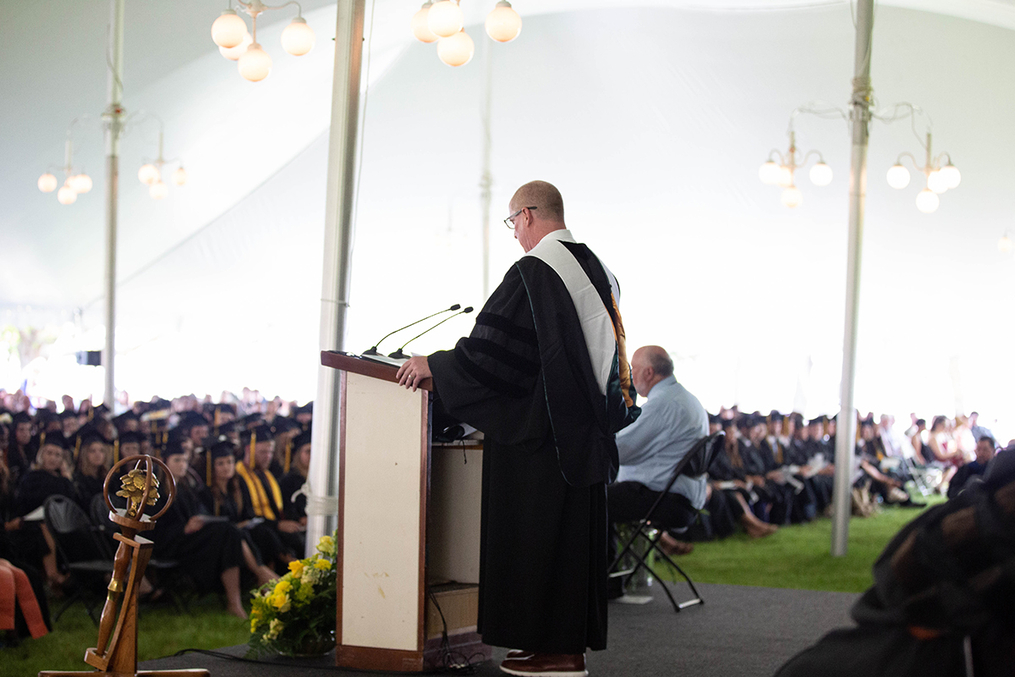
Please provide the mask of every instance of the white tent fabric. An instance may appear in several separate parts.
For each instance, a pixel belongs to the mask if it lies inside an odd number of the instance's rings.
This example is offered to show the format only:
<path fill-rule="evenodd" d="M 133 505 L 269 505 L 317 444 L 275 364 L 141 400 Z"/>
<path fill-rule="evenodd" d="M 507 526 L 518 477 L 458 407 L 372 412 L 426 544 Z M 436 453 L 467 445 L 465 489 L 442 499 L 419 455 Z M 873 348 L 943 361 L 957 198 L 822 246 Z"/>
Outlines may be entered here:
<path fill-rule="evenodd" d="M 514 187 L 535 177 L 550 180 L 563 190 L 569 227 L 605 259 L 621 281 L 630 346 L 659 342 L 673 352 L 681 380 L 711 408 L 735 402 L 746 408 L 836 412 L 842 339 L 849 137 L 844 123 L 803 116 L 795 122 L 800 147 L 820 150 L 836 174 L 831 186 L 817 189 L 798 173 L 805 204 L 793 211 L 780 206 L 778 189 L 760 184 L 756 170 L 773 146 L 785 149 L 789 112 L 810 100 L 845 105 L 850 89 L 854 32 L 846 2 L 572 2 L 514 3 L 526 22 L 518 41 L 493 46 L 482 33 L 483 2 L 466 3 L 477 57 L 461 70 L 442 66 L 432 46 L 412 42 L 406 27 L 416 3 L 376 1 L 370 47 L 348 345 L 364 349 L 389 330 L 450 303 L 481 305 L 479 189 L 484 48 L 492 58 L 493 282 L 521 252 L 500 221 Z M 284 20 L 258 30 L 276 62 L 271 78 L 256 85 L 243 81 L 207 40 L 208 3 L 180 2 L 178 17 L 156 3 L 129 4 L 125 100 L 129 110 L 156 112 L 166 123 L 167 155 L 182 157 L 192 180 L 154 204 L 131 170 L 154 153 L 156 124 L 140 122 L 123 143 L 117 385 L 135 397 L 256 387 L 307 400 L 314 392 L 334 7 L 303 3 L 319 44 L 309 56 L 294 60 L 277 47 Z M 1011 297 L 1015 264 L 994 246 L 1012 219 L 1006 188 L 1015 175 L 1003 152 L 1015 139 L 1006 115 L 1015 103 L 1015 83 L 996 76 L 1015 56 L 1015 4 L 999 1 L 955 2 L 906 0 L 878 7 L 871 74 L 880 104 L 911 101 L 932 115 L 935 151 L 948 150 L 964 177 L 932 216 L 914 206 L 920 177 L 902 192 L 889 189 L 883 175 L 901 151 L 923 154 L 907 122 L 872 124 L 856 399 L 860 410 L 934 413 L 976 408 L 989 420 L 1012 411 L 1012 366 L 1005 339 L 1015 327 Z M 62 158 L 62 133 L 71 118 L 103 109 L 106 3 L 41 2 L 16 9 L 0 40 L 4 63 L 0 120 L 19 133 L 0 138 L 0 238 L 0 325 L 71 321 L 75 338 L 50 349 L 52 369 L 71 351 L 101 346 L 102 222 L 101 136 L 94 120 L 75 129 L 83 160 L 97 186 L 69 208 L 33 188 L 36 176 Z M 420 353 L 449 346 L 469 325 L 458 318 L 409 347 Z M 77 396 L 102 390 L 98 369 L 82 367 Z M 31 51 L 31 36 L 49 21 L 54 43 Z M 39 387 L 62 389 L 40 372 Z"/>

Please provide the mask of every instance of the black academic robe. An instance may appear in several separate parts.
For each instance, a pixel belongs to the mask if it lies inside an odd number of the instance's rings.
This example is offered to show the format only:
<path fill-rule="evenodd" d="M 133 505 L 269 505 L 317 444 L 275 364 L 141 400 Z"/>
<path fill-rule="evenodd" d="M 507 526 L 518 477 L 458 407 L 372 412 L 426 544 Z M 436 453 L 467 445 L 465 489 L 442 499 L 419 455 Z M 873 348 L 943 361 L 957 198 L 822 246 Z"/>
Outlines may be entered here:
<path fill-rule="evenodd" d="M 485 432 L 480 576 L 479 631 L 487 644 L 539 652 L 572 654 L 605 649 L 607 629 L 607 571 L 608 527 L 605 483 L 616 471 L 616 448 L 611 426 L 621 418 L 619 408 L 609 408 L 598 390 L 576 311 L 562 282 L 546 263 L 526 256 L 512 267 L 485 305 L 470 336 L 459 341 L 454 350 L 435 353 L 428 358 L 436 392 L 449 414 Z M 601 296 L 609 297 L 609 282 L 601 266 L 582 245 L 578 245 L 581 256 L 576 256 Z"/>
<path fill-rule="evenodd" d="M 65 496 L 76 501 L 77 493 L 72 482 L 62 475 L 58 475 L 42 470 L 32 470 L 21 478 L 15 496 L 15 510 L 19 516 L 24 516 L 42 505 L 49 496 L 57 494 Z"/>
<path fill-rule="evenodd" d="M 293 469 L 281 478 L 279 482 L 283 500 L 283 510 L 285 518 L 294 521 L 299 521 L 306 517 L 306 496 L 301 494 L 294 502 L 292 499 L 293 495 L 306 483 L 307 479 L 297 470 Z"/>
<path fill-rule="evenodd" d="M 243 536 L 237 526 L 227 521 L 214 521 L 205 523 L 199 531 L 189 534 L 183 533 L 187 523 L 194 515 L 209 515 L 196 489 L 188 482 L 182 481 L 177 484 L 176 499 L 157 522 L 151 538 L 154 542 L 153 554 L 158 558 L 179 561 L 202 591 L 216 590 L 220 588 L 221 574 L 228 568 L 240 566 L 243 560 L 242 549 Z M 165 498 L 164 494 L 156 508 L 160 509 Z"/>
<path fill-rule="evenodd" d="M 73 478 L 78 503 L 87 514 L 90 514 L 91 506 L 95 496 L 102 493 L 106 472 L 102 471 L 98 477 L 94 477 L 85 475 L 79 471 L 76 471 Z M 113 486 L 111 482 L 110 488 L 112 494 L 119 490 L 119 486 Z"/>
<path fill-rule="evenodd" d="M 281 490 L 276 497 L 272 484 L 273 476 L 261 469 L 252 469 L 244 467 L 244 473 L 238 472 L 239 485 L 242 499 L 241 511 L 241 522 L 252 522 L 246 529 L 266 562 L 273 566 L 278 571 L 284 570 L 285 563 L 294 558 L 302 557 L 305 550 L 305 532 L 286 533 L 278 528 L 278 521 L 285 518 L 281 497 Z M 258 494 L 257 501 L 251 491 L 251 483 Z M 249 484 L 244 477 L 244 474 L 251 479 Z"/>

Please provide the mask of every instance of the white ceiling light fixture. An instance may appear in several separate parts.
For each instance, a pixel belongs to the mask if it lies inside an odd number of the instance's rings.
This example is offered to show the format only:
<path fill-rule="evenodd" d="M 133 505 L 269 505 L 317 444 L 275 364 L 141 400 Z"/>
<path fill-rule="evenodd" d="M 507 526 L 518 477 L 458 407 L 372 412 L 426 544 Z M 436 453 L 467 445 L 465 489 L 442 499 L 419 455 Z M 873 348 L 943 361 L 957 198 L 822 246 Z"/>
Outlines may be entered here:
<path fill-rule="evenodd" d="M 1007 230 L 998 241 L 997 246 L 999 252 L 1006 255 L 1011 253 L 1015 247 L 1012 240 L 1009 236 Z"/>
<path fill-rule="evenodd" d="M 178 157 L 167 160 L 163 157 L 164 137 L 164 122 L 157 116 L 149 113 L 146 117 L 150 117 L 159 123 L 158 154 L 156 159 L 145 162 L 138 171 L 138 178 L 141 183 L 149 187 L 149 195 L 156 200 L 161 200 L 168 196 L 169 190 L 167 185 L 162 178 L 162 168 L 167 165 L 179 165 L 173 174 L 173 182 L 178 186 L 186 185 L 188 176 Z"/>
<path fill-rule="evenodd" d="M 439 59 L 447 65 L 454 67 L 465 65 L 472 59 L 475 51 L 475 43 L 464 30 L 465 17 L 459 5 L 459 0 L 427 0 L 412 17 L 410 25 L 414 38 L 425 43 L 438 42 L 437 50 Z M 508 0 L 499 0 L 485 20 L 485 30 L 492 40 L 503 43 L 510 42 L 516 39 L 520 33 L 522 22 L 521 18 Z"/>
<path fill-rule="evenodd" d="M 52 167 L 46 170 L 37 180 L 37 186 L 42 193 L 51 193 L 56 190 L 59 183 L 54 171 L 62 171 L 64 175 L 64 183 L 57 192 L 57 198 L 60 203 L 66 205 L 73 204 L 79 194 L 89 193 L 93 186 L 93 182 L 90 176 L 85 173 L 83 169 L 75 168 L 73 160 L 73 153 L 74 147 L 72 133 L 75 126 L 86 117 L 73 120 L 68 128 L 65 144 L 65 156 L 64 165 L 57 169 Z"/>
<path fill-rule="evenodd" d="M 817 156 L 817 161 L 810 169 L 808 174 L 811 182 L 818 187 L 828 186 L 834 178 L 833 170 L 824 160 L 820 152 L 814 149 L 802 154 L 797 148 L 794 125 L 796 116 L 804 112 L 825 117 L 831 109 L 820 108 L 810 105 L 795 109 L 791 114 L 788 131 L 789 147 L 785 154 L 776 149 L 771 150 L 768 158 L 759 169 L 759 179 L 766 185 L 780 186 L 784 188 L 781 198 L 782 205 L 792 209 L 802 204 L 804 195 L 795 184 L 795 173 L 797 169 L 805 166 L 812 155 Z"/>
<path fill-rule="evenodd" d="M 212 37 L 224 58 L 237 61 L 239 74 L 250 82 L 258 82 L 267 78 L 271 71 L 272 61 L 270 56 L 257 41 L 257 17 L 269 10 L 283 9 L 289 5 L 297 5 L 297 15 L 283 31 L 281 37 L 281 45 L 286 52 L 294 56 L 301 56 L 310 52 L 315 45 L 316 39 L 315 35 L 302 16 L 302 8 L 298 2 L 290 2 L 277 6 L 266 5 L 260 0 L 235 0 L 240 10 L 251 17 L 251 28 L 248 32 L 246 23 L 231 6 L 234 0 L 230 0 L 230 5 L 212 25 Z"/>
<path fill-rule="evenodd" d="M 926 151 L 924 164 L 920 165 L 913 154 L 905 151 L 899 155 L 895 164 L 889 170 L 886 178 L 891 188 L 902 189 L 910 184 L 910 172 L 903 164 L 903 159 L 908 158 L 915 170 L 925 175 L 925 188 L 921 190 L 916 199 L 917 208 L 923 213 L 933 213 L 940 205 L 939 195 L 957 187 L 961 181 L 961 174 L 953 164 L 949 153 L 943 152 L 935 157 L 932 151 L 932 136 L 929 129 L 923 138 L 916 130 L 916 119 L 919 114 L 925 116 L 930 127 L 930 119 L 922 109 L 909 103 L 902 103 L 895 106 L 891 113 L 881 118 L 889 122 L 910 117 L 914 135 Z"/>

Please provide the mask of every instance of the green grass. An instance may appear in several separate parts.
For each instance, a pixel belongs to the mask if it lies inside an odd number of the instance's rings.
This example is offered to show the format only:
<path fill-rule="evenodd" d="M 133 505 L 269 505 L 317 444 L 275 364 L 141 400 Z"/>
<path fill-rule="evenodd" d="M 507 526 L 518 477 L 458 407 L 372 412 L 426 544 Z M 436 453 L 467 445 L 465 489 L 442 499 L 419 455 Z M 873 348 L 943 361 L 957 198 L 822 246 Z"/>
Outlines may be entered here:
<path fill-rule="evenodd" d="M 680 564 L 696 582 L 851 592 L 861 592 L 872 584 L 871 566 L 891 538 L 921 511 L 911 509 L 887 508 L 875 516 L 865 519 L 853 518 L 850 522 L 848 555 L 841 558 L 830 557 L 831 520 L 824 517 L 809 524 L 783 528 L 768 538 L 753 540 L 742 534 L 723 541 L 696 544 L 694 552 L 680 559 Z M 191 604 L 192 615 L 179 614 L 170 604 L 143 609 L 140 621 L 139 642 L 139 661 L 170 655 L 184 648 L 211 649 L 246 643 L 249 637 L 249 624 L 225 613 L 217 597 L 210 595 Z M 41 670 L 84 670 L 88 668 L 82 661 L 85 649 L 96 644 L 96 629 L 81 605 L 77 604 L 64 614 L 52 633 L 39 640 L 27 640 L 17 647 L 0 649 L 0 677 L 34 675 Z M 934 504 L 944 501 L 939 496 L 928 500 Z M 50 604 L 54 613 L 60 607 L 57 602 Z"/>
<path fill-rule="evenodd" d="M 751 539 L 742 533 L 725 540 L 695 544 L 695 550 L 678 562 L 695 582 L 850 592 L 862 592 L 872 584 L 871 567 L 891 538 L 906 524 L 923 511 L 916 509 L 888 507 L 870 518 L 855 518 L 850 519 L 847 555 L 843 557 L 830 556 L 832 521 L 828 518 L 820 518 L 811 523 L 781 528 L 777 533 L 763 539 Z M 927 501 L 931 506 L 943 502 L 943 497 L 930 497 Z"/>
<path fill-rule="evenodd" d="M 139 661 L 148 660 L 169 655 L 186 648 L 210 649 L 245 643 L 249 637 L 249 623 L 226 613 L 216 596 L 211 595 L 191 603 L 192 615 L 179 613 L 170 605 L 143 608 L 139 622 Z M 50 634 L 38 640 L 26 640 L 17 647 L 0 649 L 0 677 L 25 677 L 36 674 L 41 670 L 92 670 L 83 661 L 85 649 L 96 644 L 97 630 L 80 603 L 66 611 Z M 51 602 L 51 610 L 54 614 L 60 607 L 60 601 Z"/>

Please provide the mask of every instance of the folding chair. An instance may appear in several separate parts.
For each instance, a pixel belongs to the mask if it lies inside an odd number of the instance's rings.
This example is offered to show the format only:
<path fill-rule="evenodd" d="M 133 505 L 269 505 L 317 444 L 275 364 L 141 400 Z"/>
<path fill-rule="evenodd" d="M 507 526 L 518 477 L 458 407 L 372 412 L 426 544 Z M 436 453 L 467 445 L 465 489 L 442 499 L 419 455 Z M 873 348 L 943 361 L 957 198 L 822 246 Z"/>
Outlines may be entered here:
<path fill-rule="evenodd" d="M 52 619 L 55 623 L 73 603 L 80 600 L 84 603 L 88 614 L 94 623 L 99 625 L 95 609 L 106 597 L 108 576 L 113 573 L 113 551 L 99 534 L 99 527 L 94 526 L 86 513 L 71 499 L 62 495 L 52 495 L 44 502 L 45 522 L 55 541 L 58 555 L 72 575 L 74 590 L 63 606 Z"/>
<path fill-rule="evenodd" d="M 634 532 L 627 540 L 612 563 L 610 569 L 610 578 L 622 578 L 625 585 L 641 567 L 659 582 L 676 612 L 693 605 L 705 604 L 691 579 L 678 564 L 658 546 L 665 529 L 669 526 L 653 518 L 659 506 L 670 497 L 670 490 L 680 475 L 684 475 L 697 478 L 705 474 L 715 456 L 723 447 L 725 434 L 721 431 L 700 439 L 676 466 L 666 486 L 645 516 L 638 522 L 633 524 Z M 654 552 L 660 556 L 686 580 L 694 595 L 692 599 L 678 604 L 664 581 L 645 560 Z M 618 566 L 626 555 L 635 561 L 632 567 L 617 571 Z M 640 537 L 647 545 L 643 553 L 633 547 Z"/>

